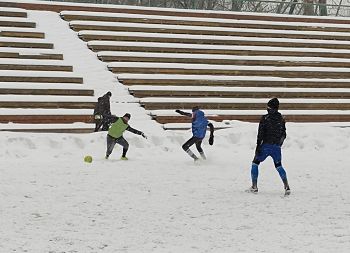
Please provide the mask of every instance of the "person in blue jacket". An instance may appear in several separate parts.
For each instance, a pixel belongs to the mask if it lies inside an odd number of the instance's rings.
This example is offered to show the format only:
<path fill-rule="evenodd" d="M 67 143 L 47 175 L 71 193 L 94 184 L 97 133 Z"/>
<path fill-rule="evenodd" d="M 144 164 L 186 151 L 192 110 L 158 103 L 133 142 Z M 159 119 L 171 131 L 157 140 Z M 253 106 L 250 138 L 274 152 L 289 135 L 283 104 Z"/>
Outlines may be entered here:
<path fill-rule="evenodd" d="M 206 134 L 207 127 L 209 126 L 210 130 L 210 134 L 209 143 L 211 145 L 213 145 L 214 139 L 214 127 L 212 123 L 208 122 L 207 118 L 205 117 L 204 112 L 200 110 L 198 106 L 196 106 L 192 108 L 192 113 L 188 113 L 180 110 L 174 110 L 178 113 L 185 116 L 193 118 L 192 119 L 192 132 L 193 136 L 187 141 L 182 145 L 183 150 L 191 157 L 197 162 L 198 158 L 190 149 L 190 147 L 194 144 L 195 144 L 197 149 L 201 156 L 205 161 L 206 157 L 203 150 L 201 146 L 203 140 Z"/>

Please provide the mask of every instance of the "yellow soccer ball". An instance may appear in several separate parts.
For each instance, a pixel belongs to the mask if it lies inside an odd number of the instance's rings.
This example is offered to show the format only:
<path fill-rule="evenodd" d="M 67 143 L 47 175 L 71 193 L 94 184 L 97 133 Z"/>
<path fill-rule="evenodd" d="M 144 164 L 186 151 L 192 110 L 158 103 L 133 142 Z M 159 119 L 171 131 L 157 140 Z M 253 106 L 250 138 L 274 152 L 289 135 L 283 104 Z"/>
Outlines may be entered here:
<path fill-rule="evenodd" d="M 87 156 L 84 157 L 84 162 L 88 163 L 92 163 L 92 159 L 93 161 L 92 156 L 87 155 Z"/>

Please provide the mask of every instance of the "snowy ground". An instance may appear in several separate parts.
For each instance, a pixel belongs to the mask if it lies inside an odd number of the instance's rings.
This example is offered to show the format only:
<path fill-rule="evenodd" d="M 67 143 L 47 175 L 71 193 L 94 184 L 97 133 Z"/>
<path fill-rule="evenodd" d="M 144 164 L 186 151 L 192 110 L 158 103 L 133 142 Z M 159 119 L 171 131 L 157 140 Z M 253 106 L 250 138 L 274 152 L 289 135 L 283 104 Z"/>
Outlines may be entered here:
<path fill-rule="evenodd" d="M 340 127 L 333 124 L 287 124 L 287 139 L 283 148 L 284 162 L 292 190 L 292 195 L 284 199 L 282 185 L 270 159 L 260 166 L 259 194 L 253 195 L 244 192 L 250 185 L 250 164 L 253 155 L 257 124 L 231 122 L 232 128 L 216 131 L 214 146 L 209 146 L 206 138 L 203 145 L 209 160 L 196 164 L 181 150 L 181 144 L 191 135 L 189 131 L 163 132 L 154 128 L 148 128 L 146 121 L 144 127 L 137 127 L 149 135 L 147 140 L 130 133 L 124 135 L 130 141 L 129 161 L 119 161 L 121 147 L 116 147 L 110 160 L 104 161 L 105 143 L 105 133 L 83 134 L 44 134 L 0 133 L 0 156 L 3 162 L 0 168 L 0 187 L 1 191 L 0 206 L 0 252 L 183 252 L 347 252 L 350 247 L 350 192 L 348 184 L 350 173 L 346 166 L 349 162 L 350 127 Z M 83 163 L 83 157 L 87 154 L 93 155 L 94 160 L 92 164 Z"/>

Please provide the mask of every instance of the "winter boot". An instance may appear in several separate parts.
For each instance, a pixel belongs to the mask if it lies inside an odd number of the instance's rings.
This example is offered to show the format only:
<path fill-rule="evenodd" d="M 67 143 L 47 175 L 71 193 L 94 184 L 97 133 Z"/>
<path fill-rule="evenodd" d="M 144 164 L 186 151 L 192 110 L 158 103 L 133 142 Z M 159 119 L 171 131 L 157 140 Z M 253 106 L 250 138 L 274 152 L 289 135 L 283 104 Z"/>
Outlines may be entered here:
<path fill-rule="evenodd" d="M 120 159 L 125 161 L 129 159 L 125 156 L 121 156 L 121 158 Z"/>
<path fill-rule="evenodd" d="M 257 180 L 252 180 L 252 186 L 246 191 L 250 193 L 254 193 L 256 194 L 258 193 Z"/>
<path fill-rule="evenodd" d="M 284 183 L 285 195 L 290 195 L 291 192 L 290 189 L 287 179 L 284 179 L 283 182 Z"/>
<path fill-rule="evenodd" d="M 257 194 L 258 192 L 258 188 L 253 186 L 250 187 L 250 188 L 246 190 L 246 192 L 251 193 Z"/>
<path fill-rule="evenodd" d="M 196 160 L 197 162 L 198 158 L 189 148 L 186 152 L 188 155 L 194 159 L 195 162 Z"/>
<path fill-rule="evenodd" d="M 200 156 L 201 156 L 203 160 L 206 160 L 206 154 L 205 156 L 204 152 L 200 152 Z"/>

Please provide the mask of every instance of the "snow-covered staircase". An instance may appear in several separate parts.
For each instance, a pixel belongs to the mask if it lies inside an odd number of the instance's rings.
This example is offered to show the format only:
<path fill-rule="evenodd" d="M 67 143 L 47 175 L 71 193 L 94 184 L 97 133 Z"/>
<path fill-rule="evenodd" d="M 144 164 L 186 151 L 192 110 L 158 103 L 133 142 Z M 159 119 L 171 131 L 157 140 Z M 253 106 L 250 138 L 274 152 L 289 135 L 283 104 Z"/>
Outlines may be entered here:
<path fill-rule="evenodd" d="M 210 118 L 217 121 L 232 120 L 240 120 L 256 122 L 265 111 L 267 101 L 272 97 L 280 97 L 282 111 L 287 121 L 304 122 L 350 121 L 350 78 L 349 74 L 350 58 L 348 25 L 350 20 L 343 18 L 332 18 L 259 14 L 253 13 L 215 12 L 176 10 L 122 6 L 57 3 L 14 3 L 14 6 L 25 6 L 32 9 L 57 11 L 67 23 L 114 75 L 117 80 L 133 95 L 133 99 L 120 96 L 113 102 L 120 103 L 127 101 L 138 102 L 152 118 L 167 127 L 166 123 L 183 122 L 190 122 L 174 112 L 174 109 L 190 109 L 194 104 L 202 107 Z M 24 68 L 21 64 L 16 63 L 16 68 Z"/>
<path fill-rule="evenodd" d="M 84 87 L 84 79 L 74 72 L 73 66 L 65 60 L 63 54 L 55 50 L 55 41 L 50 41 L 45 38 L 45 33 L 37 27 L 37 23 L 29 17 L 27 10 L 19 8 L 11 8 L 1 7 L 0 20 L 0 129 L 14 131 L 62 132 L 92 132 L 92 111 L 95 105 L 94 90 Z"/>
<path fill-rule="evenodd" d="M 350 36 L 346 27 L 337 20 L 306 17 L 288 17 L 286 22 L 275 21 L 276 16 L 232 13 L 230 19 L 223 14 L 221 19 L 212 13 L 197 17 L 191 12 L 177 12 L 169 14 L 164 8 L 150 16 L 146 9 L 140 8 L 133 14 L 131 9 L 119 7 L 110 12 L 62 11 L 61 15 L 88 45 L 108 67 L 139 101 L 152 117 L 160 123 L 188 122 L 188 119 L 180 117 L 173 111 L 178 108 L 189 109 L 196 104 L 204 109 L 211 119 L 219 121 L 230 120 L 258 121 L 266 106 L 266 102 L 273 96 L 281 99 L 281 109 L 286 116 L 287 121 L 304 122 L 350 121 L 350 48 L 349 44 Z"/>

